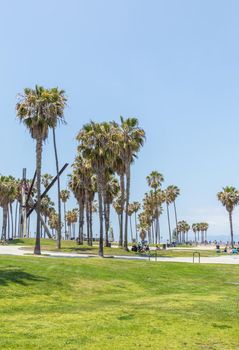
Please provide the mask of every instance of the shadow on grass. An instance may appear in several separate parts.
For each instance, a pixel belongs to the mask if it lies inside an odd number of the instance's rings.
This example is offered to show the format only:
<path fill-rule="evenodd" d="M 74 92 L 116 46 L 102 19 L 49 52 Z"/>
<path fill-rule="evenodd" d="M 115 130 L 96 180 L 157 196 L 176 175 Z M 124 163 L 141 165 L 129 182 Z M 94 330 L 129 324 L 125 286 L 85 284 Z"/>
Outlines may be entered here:
<path fill-rule="evenodd" d="M 10 245 L 20 244 L 24 244 L 25 243 L 23 239 L 12 239 L 14 240 L 9 240 L 8 243 Z"/>
<path fill-rule="evenodd" d="M 86 247 L 82 246 L 84 247 L 76 246 L 78 247 L 65 247 L 60 250 L 62 251 L 66 250 L 67 251 L 74 252 L 74 251 L 78 252 L 93 251 L 93 252 L 98 250 L 94 247 L 89 246 L 88 248 L 88 246 Z"/>
<path fill-rule="evenodd" d="M 19 269 L 0 269 L 0 286 L 7 286 L 11 283 L 14 283 L 19 284 L 25 286 L 29 285 L 29 282 L 39 282 L 45 280 L 44 278 L 31 274 L 25 272 Z"/>

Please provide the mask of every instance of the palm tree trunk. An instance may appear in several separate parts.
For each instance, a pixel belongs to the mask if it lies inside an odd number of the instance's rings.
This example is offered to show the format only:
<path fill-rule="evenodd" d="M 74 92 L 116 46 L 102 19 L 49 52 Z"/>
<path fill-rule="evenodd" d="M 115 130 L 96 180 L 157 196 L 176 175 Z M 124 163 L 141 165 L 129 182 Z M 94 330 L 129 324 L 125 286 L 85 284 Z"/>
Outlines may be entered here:
<path fill-rule="evenodd" d="M 97 179 L 98 200 L 99 204 L 99 216 L 100 228 L 99 245 L 99 256 L 103 257 L 104 255 L 103 240 L 104 236 L 103 227 L 103 207 L 102 190 L 102 178 L 101 174 L 98 174 Z"/>
<path fill-rule="evenodd" d="M 103 214 L 104 218 L 105 234 L 105 246 L 108 247 L 109 245 L 108 229 L 107 224 L 107 209 L 106 200 L 103 200 L 104 216 Z"/>
<path fill-rule="evenodd" d="M 3 216 L 2 231 L 2 235 L 1 239 L 4 241 L 6 241 L 6 237 L 7 225 L 8 209 L 8 206 L 6 205 L 4 206 L 3 207 Z"/>
<path fill-rule="evenodd" d="M 90 237 L 90 246 L 94 245 L 93 244 L 93 233 L 92 218 L 92 202 L 90 199 L 89 208 L 89 218 L 90 222 L 89 220 Z"/>
<path fill-rule="evenodd" d="M 135 231 L 136 237 L 135 235 L 136 239 L 136 242 L 138 242 L 138 235 L 137 222 L 137 214 L 135 211 Z"/>
<path fill-rule="evenodd" d="M 61 249 L 61 205 L 60 188 L 60 184 L 59 167 L 58 156 L 57 152 L 56 139 L 55 132 L 55 128 L 53 128 L 53 140 L 55 157 L 57 176 L 57 181 L 58 199 L 58 219 L 57 238 L 57 248 L 60 249 Z"/>
<path fill-rule="evenodd" d="M 79 229 L 78 244 L 81 245 L 83 244 L 83 235 L 84 219 L 84 201 L 82 197 L 79 202 Z"/>
<path fill-rule="evenodd" d="M 109 245 L 109 229 L 110 213 L 110 204 L 106 202 L 104 205 L 105 221 L 105 246 L 108 247 L 109 247 L 110 243 Z"/>
<path fill-rule="evenodd" d="M 12 203 L 10 203 L 10 212 L 11 226 L 11 238 L 13 239 L 14 226 L 13 219 L 13 212 Z"/>
<path fill-rule="evenodd" d="M 168 222 L 169 236 L 169 241 L 171 245 L 171 229 L 170 220 L 169 211 L 169 207 L 168 203 L 166 204 L 167 208 L 167 214 Z"/>
<path fill-rule="evenodd" d="M 234 242 L 233 231 L 232 216 L 232 211 L 229 211 L 229 218 L 230 226 L 231 240 L 231 245 L 233 249 L 234 247 Z"/>
<path fill-rule="evenodd" d="M 124 174 L 121 174 L 120 177 L 120 182 L 121 200 L 121 214 L 120 227 L 119 242 L 119 246 L 123 247 L 123 232 L 124 212 L 125 194 L 125 187 L 124 178 Z"/>
<path fill-rule="evenodd" d="M 42 138 L 38 135 L 36 142 L 36 167 L 37 187 L 37 202 L 36 207 L 37 215 L 36 234 L 36 239 L 35 243 L 34 254 L 39 255 L 41 254 L 40 237 L 41 232 L 40 231 L 41 226 L 40 217 L 41 196 L 41 173 L 42 153 Z"/>
<path fill-rule="evenodd" d="M 132 217 L 130 214 L 130 223 L 131 237 L 131 242 L 133 242 L 133 235 L 132 222 Z"/>
<path fill-rule="evenodd" d="M 126 200 L 125 217 L 125 224 L 124 241 L 124 245 L 123 243 L 124 250 L 127 250 L 128 252 L 128 211 L 130 195 L 130 164 L 127 164 L 126 167 Z"/>
<path fill-rule="evenodd" d="M 10 209 L 8 204 L 7 222 L 7 232 L 8 236 L 7 238 L 9 241 L 10 235 Z"/>
<path fill-rule="evenodd" d="M 16 238 L 17 234 L 17 225 L 18 211 L 18 207 L 19 203 L 17 199 L 16 201 L 15 210 L 15 217 L 14 232 L 14 238 Z"/>
<path fill-rule="evenodd" d="M 66 217 L 66 204 L 65 200 L 63 204 L 64 208 L 64 224 L 65 236 L 65 240 L 66 238 L 67 232 Z"/>
<path fill-rule="evenodd" d="M 90 223 L 89 208 L 89 202 L 88 197 L 87 195 L 86 202 L 86 216 L 87 232 L 87 245 L 90 245 Z"/>
<path fill-rule="evenodd" d="M 177 214 L 176 205 L 175 201 L 173 202 L 174 206 L 174 211 L 175 217 L 176 229 L 176 233 L 178 237 L 177 231 L 178 229 L 178 223 Z"/>

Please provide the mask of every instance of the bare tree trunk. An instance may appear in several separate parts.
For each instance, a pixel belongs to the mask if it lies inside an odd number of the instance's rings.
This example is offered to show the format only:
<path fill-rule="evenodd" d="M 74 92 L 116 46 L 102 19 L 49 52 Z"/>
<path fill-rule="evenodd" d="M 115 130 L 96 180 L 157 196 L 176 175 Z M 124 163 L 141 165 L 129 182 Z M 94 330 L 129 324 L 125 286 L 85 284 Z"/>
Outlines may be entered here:
<path fill-rule="evenodd" d="M 121 200 L 121 216 L 120 225 L 119 242 L 119 246 L 123 247 L 123 232 L 124 212 L 125 194 L 125 187 L 124 178 L 124 174 L 121 174 L 120 177 L 120 182 Z"/>
<path fill-rule="evenodd" d="M 56 142 L 55 129 L 54 127 L 53 130 L 53 140 L 55 157 L 56 165 L 57 177 L 57 181 L 58 199 L 58 218 L 57 237 L 57 248 L 60 249 L 61 249 L 61 205 L 60 188 L 60 184 L 59 167 L 58 158 Z"/>
<path fill-rule="evenodd" d="M 84 219 L 84 202 L 83 198 L 81 198 L 79 204 L 79 229 L 78 244 L 81 245 L 83 244 L 83 235 Z"/>
<path fill-rule="evenodd" d="M 177 233 L 178 229 L 178 223 L 177 214 L 176 205 L 175 201 L 173 202 L 174 206 L 174 211 L 175 217 L 176 229 L 176 233 L 178 237 L 178 231 Z"/>
<path fill-rule="evenodd" d="M 13 240 L 14 230 L 13 215 L 13 213 L 12 202 L 11 204 L 10 202 L 10 211 L 11 225 L 11 237 Z"/>
<path fill-rule="evenodd" d="M 233 231 L 232 216 L 232 211 L 229 211 L 229 218 L 230 226 L 231 240 L 231 245 L 233 249 L 234 247 L 234 242 Z"/>
<path fill-rule="evenodd" d="M 99 216 L 100 228 L 99 245 L 99 256 L 103 257 L 104 256 L 103 239 L 104 235 L 103 228 L 103 207 L 102 190 L 102 178 L 101 174 L 97 174 L 97 189 L 98 193 L 99 211 Z"/>
<path fill-rule="evenodd" d="M 90 237 L 90 246 L 94 245 L 93 244 L 93 233 L 92 218 L 92 202 L 90 199 L 89 208 L 89 221 Z"/>
<path fill-rule="evenodd" d="M 166 203 L 167 209 L 167 213 L 168 223 L 169 235 L 169 239 L 170 245 L 172 240 L 171 235 L 171 229 L 170 220 L 169 211 L 169 207 L 168 203 Z"/>
<path fill-rule="evenodd" d="M 66 238 L 67 232 L 66 217 L 66 202 L 63 203 L 64 209 L 64 222 L 65 236 L 65 240 Z"/>
<path fill-rule="evenodd" d="M 138 242 L 138 235 L 137 222 L 137 214 L 135 211 L 135 230 L 136 238 L 136 242 Z"/>
<path fill-rule="evenodd" d="M 7 226 L 8 210 L 8 206 L 6 205 L 4 206 L 3 207 L 3 216 L 2 231 L 2 235 L 1 239 L 4 241 L 6 241 L 6 236 Z"/>
<path fill-rule="evenodd" d="M 41 254 L 40 237 L 41 232 L 40 231 L 40 227 L 41 225 L 40 220 L 40 216 L 41 196 L 41 173 L 42 153 L 42 141 L 41 137 L 38 136 L 36 142 L 36 167 L 37 187 L 37 202 L 36 206 L 37 216 L 36 235 L 36 239 L 35 243 L 34 254 L 39 255 Z"/>
<path fill-rule="evenodd" d="M 132 222 L 132 217 L 130 214 L 130 223 L 131 237 L 131 242 L 133 242 L 133 235 Z"/>
<path fill-rule="evenodd" d="M 124 241 L 124 250 L 127 250 L 128 252 L 128 211 L 130 195 L 130 164 L 127 164 L 126 167 L 126 200 L 125 217 L 125 224 Z"/>
<path fill-rule="evenodd" d="M 14 238 L 16 238 L 17 234 L 17 225 L 18 211 L 18 207 L 19 203 L 17 199 L 16 201 L 15 208 L 15 218 L 14 233 Z"/>

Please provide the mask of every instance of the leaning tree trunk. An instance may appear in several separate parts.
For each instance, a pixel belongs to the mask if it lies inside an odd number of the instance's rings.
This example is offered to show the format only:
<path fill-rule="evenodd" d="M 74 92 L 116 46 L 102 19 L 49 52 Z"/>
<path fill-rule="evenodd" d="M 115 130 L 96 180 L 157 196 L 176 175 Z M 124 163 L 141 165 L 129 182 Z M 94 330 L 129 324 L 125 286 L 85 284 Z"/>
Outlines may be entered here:
<path fill-rule="evenodd" d="M 229 218 L 230 226 L 231 240 L 231 245 L 233 249 L 234 247 L 234 242 L 233 231 L 232 216 L 232 211 L 229 211 Z"/>
<path fill-rule="evenodd" d="M 42 153 L 42 138 L 38 135 L 36 142 L 36 167 L 37 187 L 37 202 L 36 207 L 37 215 L 36 234 L 36 239 L 35 243 L 34 254 L 39 255 L 41 254 L 40 237 L 41 231 L 40 213 L 41 205 L 41 173 Z"/>
<path fill-rule="evenodd" d="M 130 195 L 130 164 L 127 164 L 126 167 L 126 200 L 125 217 L 125 226 L 124 237 L 124 241 L 123 248 L 128 251 L 128 211 Z"/>
<path fill-rule="evenodd" d="M 119 246 L 123 247 L 123 225 L 124 219 L 123 221 L 124 216 L 124 212 L 125 194 L 125 187 L 124 178 L 124 174 L 121 174 L 120 177 L 120 182 L 121 200 L 121 214 L 120 225 L 119 242 Z"/>
<path fill-rule="evenodd" d="M 102 179 L 101 174 L 97 174 L 97 189 L 98 193 L 99 211 L 99 216 L 100 228 L 99 245 L 99 256 L 103 257 L 104 255 L 103 240 L 104 236 L 103 227 L 103 207 L 102 190 Z"/>
<path fill-rule="evenodd" d="M 55 129 L 54 127 L 53 130 L 53 139 L 55 158 L 56 163 L 57 181 L 58 199 L 58 218 L 57 237 L 57 248 L 60 249 L 61 249 L 61 205 L 60 188 L 60 184 L 59 167 L 58 158 L 56 142 Z"/>
<path fill-rule="evenodd" d="M 170 245 L 172 240 L 171 235 L 171 229 L 170 220 L 169 211 L 169 207 L 168 203 L 166 203 L 167 209 L 167 213 L 168 223 L 169 235 L 169 239 Z"/>

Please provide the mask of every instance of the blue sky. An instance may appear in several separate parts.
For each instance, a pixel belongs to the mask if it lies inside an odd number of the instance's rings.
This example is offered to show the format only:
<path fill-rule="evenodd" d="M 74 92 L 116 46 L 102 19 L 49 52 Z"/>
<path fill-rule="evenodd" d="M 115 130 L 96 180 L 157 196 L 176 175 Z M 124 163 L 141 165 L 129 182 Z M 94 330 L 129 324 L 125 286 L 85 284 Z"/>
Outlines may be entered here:
<path fill-rule="evenodd" d="M 225 185 L 239 186 L 238 140 L 239 120 L 239 50 L 238 46 L 239 28 L 238 19 L 239 3 L 235 1 L 137 0 L 67 0 L 42 0 L 38 2 L 27 0 L 8 0 L 0 4 L 0 25 L 1 47 L 0 65 L 1 75 L 0 85 L 1 93 L 0 115 L 2 128 L 0 142 L 1 162 L 0 173 L 20 176 L 22 167 L 27 167 L 29 177 L 35 170 L 35 146 L 24 126 L 19 124 L 15 117 L 16 95 L 26 87 L 33 87 L 36 83 L 47 87 L 58 86 L 65 89 L 68 97 L 68 106 L 65 113 L 67 126 L 61 126 L 57 132 L 61 163 L 72 162 L 76 148 L 75 135 L 84 123 L 90 120 L 117 120 L 120 115 L 138 117 L 141 126 L 146 130 L 147 140 L 133 169 L 132 200 L 140 200 L 147 189 L 145 177 L 151 170 L 156 169 L 165 175 L 165 185 L 176 184 L 181 188 L 181 195 L 178 201 L 179 218 L 192 222 L 209 221 L 211 235 L 228 233 L 228 221 L 225 211 L 216 200 L 216 193 Z M 44 147 L 43 171 L 54 173 L 54 162 L 52 144 L 50 139 Z M 239 240 L 239 212 L 235 211 L 235 231 Z M 162 220 L 163 236 L 167 234 L 165 214 Z"/>

